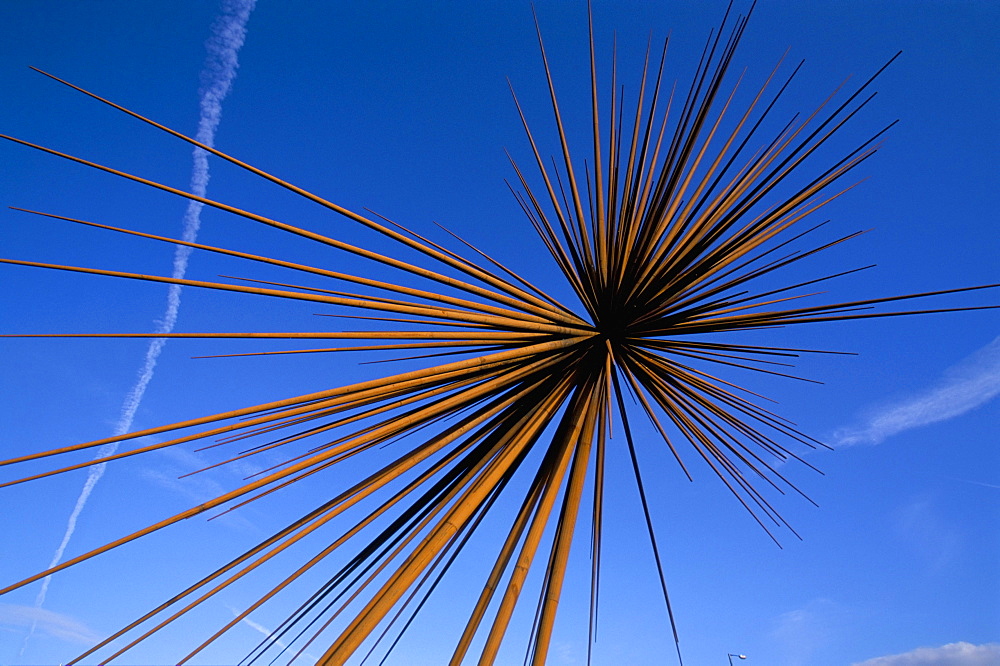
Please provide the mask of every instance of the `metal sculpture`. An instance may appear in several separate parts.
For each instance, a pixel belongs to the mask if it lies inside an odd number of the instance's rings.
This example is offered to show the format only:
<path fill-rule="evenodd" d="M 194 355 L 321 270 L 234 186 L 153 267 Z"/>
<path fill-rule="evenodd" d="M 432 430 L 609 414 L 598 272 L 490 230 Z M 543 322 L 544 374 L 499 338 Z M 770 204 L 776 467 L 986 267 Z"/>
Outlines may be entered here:
<path fill-rule="evenodd" d="M 562 303 L 478 249 L 462 256 L 387 219 L 360 215 L 52 75 L 53 79 L 362 225 L 423 256 L 417 264 L 12 137 L 6 139 L 344 251 L 426 281 L 422 288 L 35 211 L 31 213 L 246 260 L 362 287 L 378 296 L 274 282 L 260 284 L 209 282 L 8 259 L 4 263 L 165 283 L 359 309 L 386 327 L 368 331 L 172 333 L 168 337 L 333 340 L 354 343 L 306 350 L 313 353 L 389 349 L 439 360 L 425 368 L 3 461 L 10 465 L 150 436 L 170 438 L 98 459 L 106 462 L 191 442 L 252 440 L 255 445 L 227 462 L 307 441 L 312 447 L 229 492 L 0 590 L 5 593 L 193 516 L 219 509 L 230 511 L 393 441 L 393 458 L 296 520 L 77 657 L 72 664 L 120 641 L 102 663 L 126 654 L 129 649 L 357 505 L 366 515 L 180 660 L 185 662 L 339 548 L 356 554 L 248 656 L 255 662 L 283 641 L 295 647 L 279 651 L 293 660 L 349 608 L 336 637 L 323 645 L 322 664 L 344 664 L 366 641 L 416 613 L 487 515 L 515 477 L 526 479 L 493 566 L 454 650 L 453 664 L 462 663 L 476 641 L 479 663 L 493 663 L 531 567 L 545 569 L 528 649 L 535 665 L 545 661 L 573 540 L 588 521 L 591 540 L 591 633 L 595 622 L 601 557 L 606 458 L 619 452 L 629 457 L 671 625 L 673 618 L 633 438 L 633 419 L 648 419 L 685 472 L 684 446 L 703 460 L 766 531 L 784 522 L 758 486 L 795 489 L 775 464 L 798 457 L 787 444 L 822 445 L 758 404 L 754 393 L 724 378 L 727 367 L 783 375 L 783 362 L 802 354 L 827 352 L 733 341 L 719 334 L 847 320 L 976 309 L 944 306 L 880 312 L 877 306 L 998 285 L 814 305 L 796 304 L 817 284 L 854 270 L 775 287 L 758 287 L 785 268 L 858 235 L 810 245 L 813 212 L 851 187 L 839 183 L 872 154 L 884 129 L 824 170 L 803 175 L 803 162 L 865 105 L 876 74 L 840 102 L 832 96 L 804 119 L 793 118 L 776 135 L 761 136 L 761 125 L 798 70 L 779 83 L 777 66 L 744 109 L 732 109 L 734 86 L 725 79 L 748 17 L 740 17 L 711 36 L 687 93 L 666 92 L 663 61 L 642 71 L 638 102 L 629 109 L 612 75 L 609 103 L 602 108 L 591 25 L 590 63 L 592 142 L 587 163 L 572 158 L 540 32 L 539 40 L 561 151 L 561 164 L 546 162 L 518 105 L 537 171 L 534 176 L 511 159 L 519 186 L 511 189 L 581 306 Z M 90 460 L 7 482 L 19 483 L 87 467 Z M 64 337 L 164 337 L 156 334 L 53 334 Z"/>

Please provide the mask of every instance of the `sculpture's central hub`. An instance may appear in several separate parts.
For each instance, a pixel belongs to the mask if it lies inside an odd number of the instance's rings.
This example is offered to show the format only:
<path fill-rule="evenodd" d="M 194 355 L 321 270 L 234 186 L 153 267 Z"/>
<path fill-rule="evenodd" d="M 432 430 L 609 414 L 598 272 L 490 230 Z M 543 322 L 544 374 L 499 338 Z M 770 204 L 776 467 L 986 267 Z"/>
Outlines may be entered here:
<path fill-rule="evenodd" d="M 601 336 L 607 339 L 613 343 L 619 343 L 624 341 L 628 334 L 628 327 L 622 322 L 613 320 L 606 322 L 602 322 L 598 324 L 597 329 Z"/>
<path fill-rule="evenodd" d="M 627 337 L 631 334 L 629 317 L 618 308 L 613 309 L 609 308 L 607 311 L 598 313 L 595 324 L 595 328 L 601 336 L 614 344 L 623 343 Z"/>

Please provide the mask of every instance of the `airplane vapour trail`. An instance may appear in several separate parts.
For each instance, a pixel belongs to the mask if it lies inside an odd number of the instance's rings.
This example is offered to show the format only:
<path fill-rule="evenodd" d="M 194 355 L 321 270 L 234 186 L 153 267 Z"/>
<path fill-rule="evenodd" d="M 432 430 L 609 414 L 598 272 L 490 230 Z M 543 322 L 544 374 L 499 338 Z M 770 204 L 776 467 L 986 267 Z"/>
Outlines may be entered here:
<path fill-rule="evenodd" d="M 1000 394 L 1000 336 L 947 371 L 936 385 L 920 394 L 883 408 L 870 417 L 862 427 L 838 431 L 834 437 L 838 445 L 877 444 L 889 437 L 903 431 L 957 417 L 990 401 Z"/>
<path fill-rule="evenodd" d="M 238 53 L 245 40 L 247 22 L 257 0 L 223 0 L 220 14 L 212 24 L 211 35 L 206 43 L 207 53 L 199 91 L 200 115 L 196 138 L 201 143 L 213 146 L 216 131 L 221 119 L 222 103 L 230 90 L 238 68 Z M 153 376 L 157 361 L 166 343 L 166 338 L 155 338 L 150 343 L 136 382 L 125 398 L 114 432 L 116 436 L 129 431 L 146 389 Z M 77 521 L 94 488 L 103 475 L 106 467 L 106 463 L 90 466 L 86 480 L 70 516 L 61 542 L 49 565 L 50 569 L 59 563 L 76 528 Z M 210 176 L 206 150 L 194 148 L 190 192 L 205 197 Z M 156 333 L 169 334 L 175 326 L 180 306 L 181 286 L 170 285 L 164 315 L 157 323 Z M 190 201 L 183 217 L 182 240 L 193 242 L 198 234 L 202 204 Z M 175 250 L 172 272 L 174 278 L 184 278 L 192 248 L 178 245 Z M 35 601 L 35 608 L 43 606 L 51 579 L 49 575 L 43 581 Z M 113 454 L 118 446 L 118 442 L 101 446 L 94 458 L 100 458 Z M 20 650 L 22 654 L 34 630 L 33 626 Z"/>
<path fill-rule="evenodd" d="M 268 638 L 272 638 L 273 632 L 262 625 L 252 620 L 248 617 L 245 617 L 240 621 L 249 627 Z M 317 657 L 307 652 L 303 652 L 301 656 L 313 663 L 319 660 Z M 277 646 L 285 649 L 288 645 L 279 639 L 273 640 Z M 230 610 L 234 616 L 238 616 L 239 612 L 232 608 Z"/>

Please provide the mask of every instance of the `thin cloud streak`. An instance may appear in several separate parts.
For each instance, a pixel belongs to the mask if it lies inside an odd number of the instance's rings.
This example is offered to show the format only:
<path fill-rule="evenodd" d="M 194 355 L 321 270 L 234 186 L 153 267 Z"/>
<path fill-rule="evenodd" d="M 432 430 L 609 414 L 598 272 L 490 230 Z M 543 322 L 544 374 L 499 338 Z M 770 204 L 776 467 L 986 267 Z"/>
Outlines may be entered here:
<path fill-rule="evenodd" d="M 976 485 L 988 488 L 996 489 L 1000 489 L 1000 485 L 983 482 L 973 480 L 961 479 L 957 479 L 960 481 L 969 484 Z"/>
<path fill-rule="evenodd" d="M 206 43 L 207 57 L 201 76 L 199 124 L 195 138 L 202 143 L 213 147 L 216 130 L 221 120 L 222 102 L 231 89 L 238 67 L 238 53 L 245 40 L 247 22 L 257 0 L 223 0 L 220 14 L 213 23 L 210 36 Z M 114 429 L 114 435 L 119 436 L 130 431 L 136 413 L 154 373 L 158 359 L 166 343 L 167 338 L 155 338 L 150 343 L 136 382 L 125 398 L 119 418 Z M 76 528 L 77 521 L 93 490 L 104 474 L 106 463 L 89 466 L 87 478 L 68 520 L 62 540 L 47 568 L 52 568 L 60 562 Z M 207 152 L 200 148 L 194 148 L 190 188 L 192 194 L 205 197 L 210 177 Z M 174 330 L 181 303 L 181 286 L 170 284 L 163 318 L 157 321 L 156 334 L 168 334 Z M 182 240 L 195 242 L 200 226 L 200 215 L 203 204 L 190 201 L 183 217 Z M 172 278 L 184 278 L 192 248 L 178 245 L 175 250 L 172 271 Z M 42 608 L 52 576 L 46 576 L 35 599 L 35 608 Z M 116 442 L 101 446 L 94 458 L 106 457 L 116 452 L 118 446 Z M 22 655 L 36 627 L 34 623 L 21 648 Z"/>
<path fill-rule="evenodd" d="M 262 625 L 252 620 L 248 617 L 244 617 L 241 622 L 270 639 L 274 633 Z M 309 660 L 313 663 L 317 662 L 317 657 L 307 652 L 303 652 L 300 656 Z M 287 647 L 287 644 L 275 637 L 274 643 L 283 649 Z M 235 617 L 241 614 L 234 608 L 228 607 Z"/>
<path fill-rule="evenodd" d="M 994 666 L 1000 662 L 1000 644 L 994 643 L 976 645 L 965 642 L 957 642 L 938 647 L 921 647 L 905 653 L 871 659 L 853 664 L 852 666 Z"/>
<path fill-rule="evenodd" d="M 843 635 L 849 618 L 848 610 L 836 602 L 823 598 L 818 598 L 810 601 L 802 607 L 783 613 L 772 620 L 772 627 L 768 637 L 772 643 L 777 654 L 781 655 L 780 663 L 786 666 L 807 666 L 815 662 L 815 656 Z"/>
<path fill-rule="evenodd" d="M 40 631 L 50 636 L 71 642 L 86 645 L 92 644 L 100 640 L 100 636 L 94 631 L 78 620 L 70 616 L 33 606 L 0 603 L 0 627 L 14 627 L 18 628 L 31 626 L 35 630 Z"/>
<path fill-rule="evenodd" d="M 862 427 L 838 430 L 834 435 L 835 443 L 840 446 L 850 446 L 864 444 L 879 444 L 887 438 L 907 430 L 955 418 L 989 402 L 1000 394 L 1000 336 L 990 343 L 948 370 L 937 384 L 925 392 L 882 409 L 868 419 Z"/>

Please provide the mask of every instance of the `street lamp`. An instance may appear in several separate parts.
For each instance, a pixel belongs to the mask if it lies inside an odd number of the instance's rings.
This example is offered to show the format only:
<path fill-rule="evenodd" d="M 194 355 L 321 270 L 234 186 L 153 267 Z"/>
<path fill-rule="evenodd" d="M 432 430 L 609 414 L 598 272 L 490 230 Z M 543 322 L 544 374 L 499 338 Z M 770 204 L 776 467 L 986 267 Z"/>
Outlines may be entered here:
<path fill-rule="evenodd" d="M 729 659 L 729 662 L 730 666 L 733 666 L 733 657 L 736 657 L 741 660 L 745 660 L 747 658 L 746 655 L 742 654 L 738 654 L 728 653 L 727 655 Z"/>

